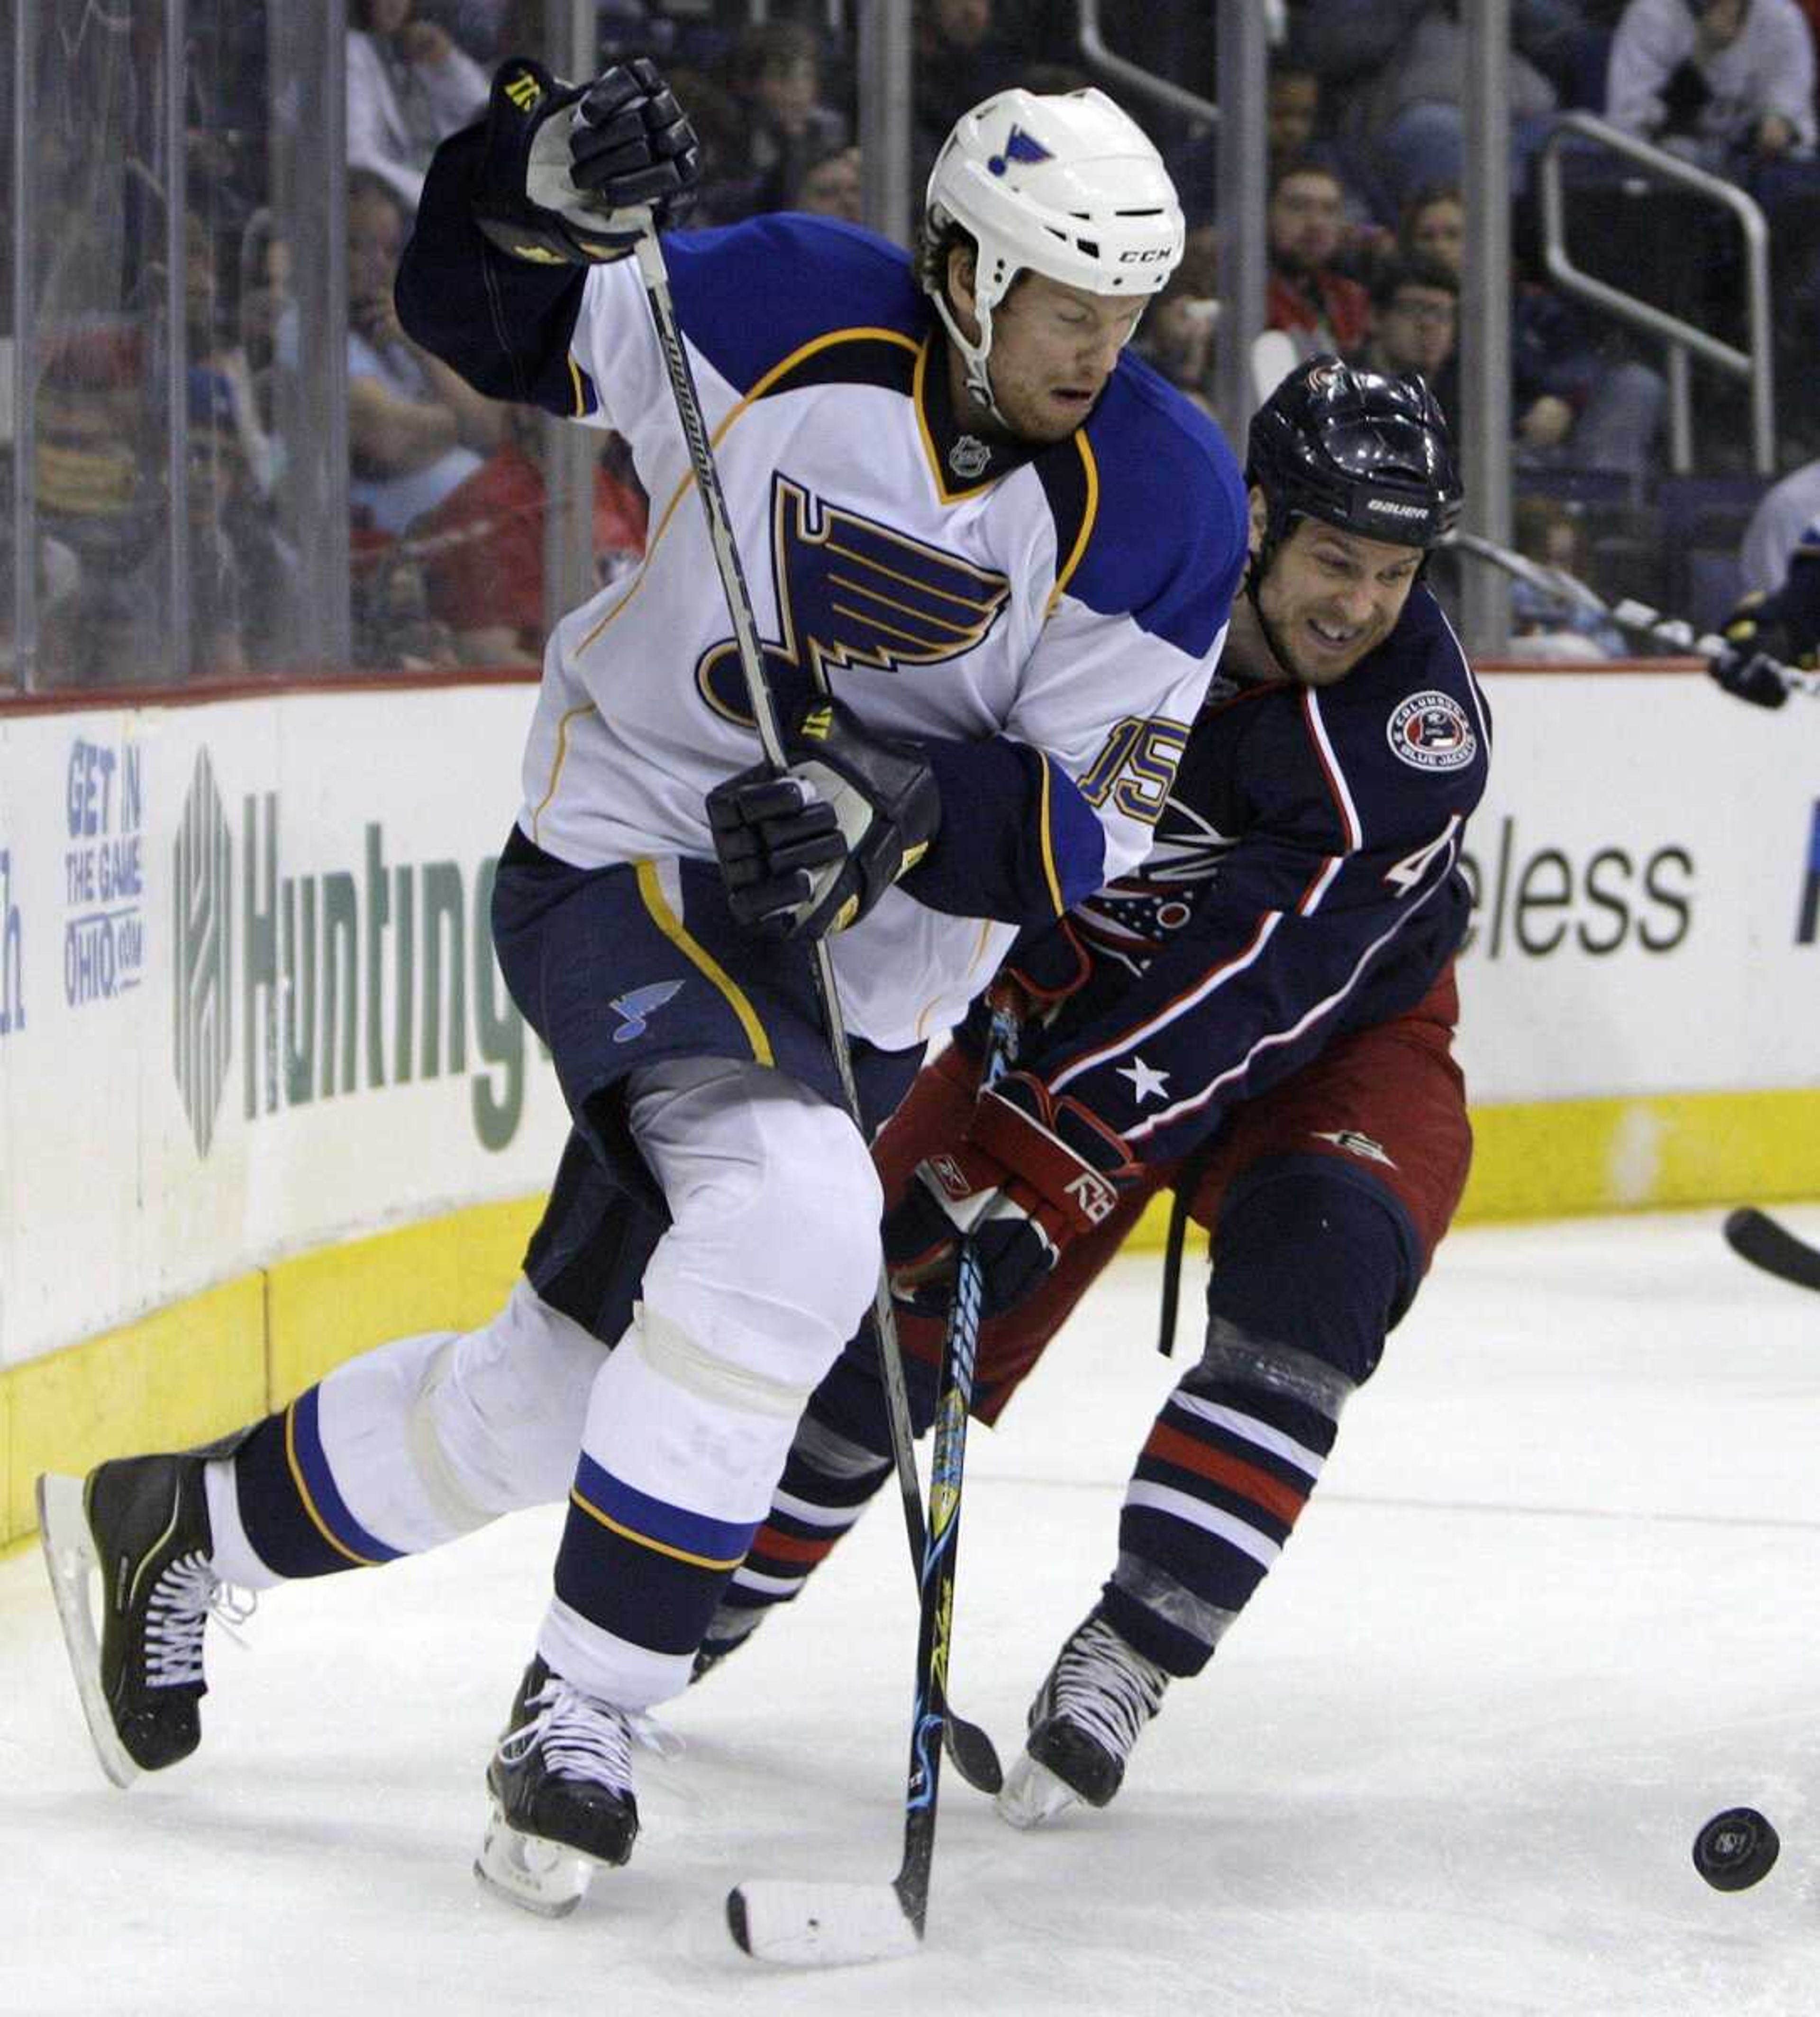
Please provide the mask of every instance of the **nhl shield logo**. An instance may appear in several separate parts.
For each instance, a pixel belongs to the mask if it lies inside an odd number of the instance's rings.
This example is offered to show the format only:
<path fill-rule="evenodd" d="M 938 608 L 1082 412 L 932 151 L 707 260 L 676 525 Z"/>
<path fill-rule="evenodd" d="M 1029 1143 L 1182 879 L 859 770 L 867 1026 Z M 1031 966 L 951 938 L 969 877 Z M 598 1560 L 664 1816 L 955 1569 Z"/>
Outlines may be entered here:
<path fill-rule="evenodd" d="M 991 452 L 988 446 L 975 435 L 964 433 L 957 438 L 948 451 L 946 460 L 951 472 L 964 482 L 971 482 L 983 474 L 991 462 Z"/>
<path fill-rule="evenodd" d="M 1399 760 L 1411 767 L 1429 771 L 1451 771 L 1471 763 L 1476 752 L 1476 737 L 1462 707 L 1451 695 L 1435 689 L 1410 695 L 1393 712 L 1386 731 L 1390 748 Z"/>

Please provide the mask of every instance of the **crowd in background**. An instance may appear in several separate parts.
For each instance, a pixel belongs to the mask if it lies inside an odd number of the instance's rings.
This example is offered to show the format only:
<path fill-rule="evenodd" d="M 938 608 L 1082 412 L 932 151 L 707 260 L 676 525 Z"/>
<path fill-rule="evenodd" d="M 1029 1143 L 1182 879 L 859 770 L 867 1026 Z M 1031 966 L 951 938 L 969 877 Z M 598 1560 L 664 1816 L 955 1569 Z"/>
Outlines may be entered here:
<path fill-rule="evenodd" d="M 1738 589 L 1739 539 L 1768 482 L 1749 467 L 1743 390 L 1701 380 L 1697 480 L 1667 471 L 1661 353 L 1548 283 L 1539 258 L 1532 169 L 1555 112 L 1586 108 L 1749 189 L 1771 219 L 1782 471 L 1820 455 L 1820 400 L 1805 361 L 1820 307 L 1820 171 L 1814 164 L 1817 0 L 1512 0 L 1512 412 L 1519 539 L 1530 553 L 1712 622 Z M 391 276 L 438 142 L 482 111 L 491 67 L 507 53 L 544 53 L 544 0 L 350 0 L 346 61 L 348 444 L 353 659 L 369 669 L 517 662 L 538 654 L 543 610 L 544 429 L 536 416 L 484 400 L 404 336 L 391 305 Z M 1421 370 L 1458 417 L 1465 32 L 1454 0 L 1285 0 L 1269 70 L 1268 330 L 1254 359 L 1260 396 L 1295 358 L 1327 349 L 1385 370 Z M 289 616 L 306 579 L 274 502 L 286 470 L 283 381 L 297 366 L 297 262 L 273 203 L 267 9 L 219 4 L 188 52 L 184 274 L 189 612 L 178 677 L 229 680 L 296 672 Z M 33 422 L 41 684 L 131 685 L 164 619 L 166 413 L 160 408 L 157 175 L 129 181 L 123 265 L 137 233 L 139 300 L 41 341 Z M 655 56 L 701 135 L 705 171 L 696 226 L 789 208 L 860 221 L 852 7 L 735 0 L 600 0 L 598 56 Z M 1575 161 L 1570 240 L 1580 264 L 1735 342 L 1743 326 L 1738 256 L 1715 215 L 1588 155 Z M 1009 83 L 1051 92 L 1087 85 L 1073 0 L 919 0 L 915 20 L 913 183 L 920 188 L 940 138 L 964 108 Z M 1153 365 L 1209 411 L 1220 292 L 1211 129 L 1134 101 L 1175 172 L 1191 226 L 1187 257 L 1135 339 Z M 1107 42 L 1201 94 L 1216 93 L 1214 12 L 1112 0 L 1100 12 Z M 602 581 L 637 565 L 646 505 L 622 445 L 606 437 L 594 472 L 594 551 Z M 1619 640 L 1532 594 L 1515 613 L 1539 649 L 1597 655 Z M 125 30 L 128 129 L 133 38 L 156 29 Z"/>

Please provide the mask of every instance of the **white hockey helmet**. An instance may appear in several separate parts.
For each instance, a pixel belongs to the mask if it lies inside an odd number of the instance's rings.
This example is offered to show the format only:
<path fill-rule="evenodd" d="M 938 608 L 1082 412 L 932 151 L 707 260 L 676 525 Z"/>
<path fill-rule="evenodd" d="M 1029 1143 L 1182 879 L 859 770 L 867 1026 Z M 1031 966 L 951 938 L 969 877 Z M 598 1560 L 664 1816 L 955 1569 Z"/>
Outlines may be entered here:
<path fill-rule="evenodd" d="M 1029 270 L 1099 294 L 1149 297 L 1163 288 L 1183 254 L 1185 226 L 1175 189 L 1158 151 L 1139 126 L 1101 90 L 1090 88 L 1064 95 L 1040 96 L 1018 88 L 996 93 L 961 116 L 942 146 L 930 175 L 925 197 L 926 227 L 933 239 L 952 222 L 965 229 L 978 247 L 974 296 L 979 340 L 969 342 L 959 329 L 946 298 L 945 273 L 930 272 L 926 282 L 946 327 L 965 360 L 968 384 L 996 415 L 986 368 L 992 344 L 992 315 L 1021 271 Z"/>

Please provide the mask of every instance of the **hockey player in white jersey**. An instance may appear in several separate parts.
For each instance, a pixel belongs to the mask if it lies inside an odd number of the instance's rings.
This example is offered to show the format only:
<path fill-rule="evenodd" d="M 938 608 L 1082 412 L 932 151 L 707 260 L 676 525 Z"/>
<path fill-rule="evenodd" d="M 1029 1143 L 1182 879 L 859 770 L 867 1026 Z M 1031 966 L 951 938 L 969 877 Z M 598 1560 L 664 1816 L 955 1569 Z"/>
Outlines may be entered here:
<path fill-rule="evenodd" d="M 1000 94 L 961 119 L 932 171 L 920 260 L 844 223 L 781 215 L 665 241 L 672 290 L 749 583 L 791 767 L 781 779 L 755 764 L 751 709 L 632 246 L 684 215 L 697 170 L 687 118 L 643 60 L 576 89 L 519 60 L 497 76 L 487 119 L 438 151 L 397 287 L 405 327 L 480 388 L 623 434 L 653 503 L 644 565 L 564 619 L 552 637 L 494 906 L 495 942 L 513 995 L 550 1050 L 575 1126 L 548 1208 L 508 1307 L 481 1332 L 406 1337 L 354 1358 L 281 1410 L 207 1452 L 125 1459 L 44 1488 L 47 1549 L 97 1748 L 117 1780 L 176 1762 L 197 1743 L 204 1625 L 223 1591 L 379 1564 L 449 1541 L 515 1507 L 568 1500 L 552 1598 L 488 1777 L 493 1806 L 482 1874 L 538 1910 L 572 1904 L 593 1862 L 622 1863 L 638 1827 L 630 1756 L 651 1708 L 680 1691 L 722 1589 L 765 1516 L 802 1405 L 868 1307 L 878 1275 L 881 1194 L 863 1132 L 844 1110 L 813 986 L 812 943 L 829 933 L 867 1131 L 880 1124 L 1022 926 L 1052 918 L 1143 857 L 1216 661 L 1245 554 L 1245 501 L 1234 462 L 1214 429 L 1123 347 L 1181 253 L 1183 221 L 1166 171 L 1142 132 L 1101 93 Z M 110 1564 L 98 1644 L 82 1597 L 84 1563 Z"/>

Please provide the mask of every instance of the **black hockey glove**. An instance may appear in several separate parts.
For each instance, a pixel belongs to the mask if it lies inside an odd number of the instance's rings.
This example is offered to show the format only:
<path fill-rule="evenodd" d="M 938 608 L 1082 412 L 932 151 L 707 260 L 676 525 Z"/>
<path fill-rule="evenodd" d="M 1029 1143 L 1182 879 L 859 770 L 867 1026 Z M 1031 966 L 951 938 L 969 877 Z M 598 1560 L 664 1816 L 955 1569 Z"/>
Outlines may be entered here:
<path fill-rule="evenodd" d="M 691 206 L 700 178 L 700 153 L 696 134 L 652 63 L 640 58 L 611 67 L 586 87 L 564 84 L 533 60 L 514 58 L 496 73 L 488 114 L 486 146 L 474 200 L 476 224 L 495 244 L 514 257 L 538 263 L 602 263 L 623 256 L 647 227 L 665 230 L 679 222 Z"/>
<path fill-rule="evenodd" d="M 951 1298 L 960 1239 L 971 1235 L 982 1267 L 982 1315 L 991 1319 L 1016 1306 L 1047 1280 L 1069 1239 L 1105 1222 L 1117 1205 L 1119 1184 L 1137 1171 L 1126 1144 L 1085 1107 L 1066 1096 L 1057 1101 L 1039 1079 L 1022 1072 L 1009 1074 L 979 1095 L 966 1136 L 953 1150 L 931 1156 L 920 1165 L 903 1199 L 887 1215 L 882 1229 L 886 1265 L 895 1298 L 923 1315 L 943 1316 Z"/>
<path fill-rule="evenodd" d="M 1783 706 L 1790 689 L 1783 670 L 1787 648 L 1787 626 L 1773 620 L 1760 620 L 1761 595 L 1742 603 L 1722 628 L 1726 651 L 1708 663 L 1710 673 L 1721 687 L 1739 698 L 1770 709 Z"/>
<path fill-rule="evenodd" d="M 763 763 L 730 778 L 708 793 L 706 808 L 730 908 L 739 923 L 770 936 L 813 940 L 847 927 L 867 914 L 887 889 L 921 859 L 940 826 L 940 801 L 935 777 L 915 744 L 874 735 L 841 702 L 814 696 L 805 701 L 783 737 L 788 769 L 780 775 Z"/>

